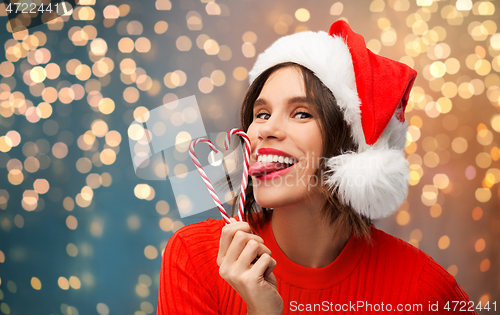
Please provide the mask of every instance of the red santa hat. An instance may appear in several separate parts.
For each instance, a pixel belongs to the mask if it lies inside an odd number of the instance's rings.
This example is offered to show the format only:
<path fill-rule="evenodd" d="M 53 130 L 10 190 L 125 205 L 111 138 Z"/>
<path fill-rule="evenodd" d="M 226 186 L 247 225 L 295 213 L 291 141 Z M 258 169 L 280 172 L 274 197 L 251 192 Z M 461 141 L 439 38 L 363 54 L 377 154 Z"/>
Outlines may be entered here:
<path fill-rule="evenodd" d="M 404 64 L 375 54 L 366 48 L 364 39 L 361 35 L 354 33 L 345 21 L 339 20 L 331 25 L 329 32 L 302 32 L 280 38 L 267 49 L 259 55 L 253 69 L 249 72 L 250 84 L 265 70 L 275 65 L 286 62 L 296 63 L 309 69 L 330 89 L 344 115 L 344 120 L 351 126 L 353 140 L 358 144 L 358 152 L 346 152 L 340 155 L 328 158 L 326 182 L 333 189 L 337 189 L 342 202 L 349 205 L 360 214 L 373 219 L 385 217 L 393 213 L 406 200 L 409 174 L 408 165 L 403 152 L 406 141 L 407 124 L 404 118 L 404 111 L 408 101 L 410 91 L 416 76 L 416 71 Z"/>

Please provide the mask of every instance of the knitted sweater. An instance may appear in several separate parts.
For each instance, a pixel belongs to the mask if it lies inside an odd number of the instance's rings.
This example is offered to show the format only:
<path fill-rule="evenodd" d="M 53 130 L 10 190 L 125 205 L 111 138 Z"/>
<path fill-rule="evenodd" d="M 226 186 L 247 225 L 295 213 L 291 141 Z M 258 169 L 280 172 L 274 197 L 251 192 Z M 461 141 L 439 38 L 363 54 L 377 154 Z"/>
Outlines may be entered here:
<path fill-rule="evenodd" d="M 372 226 L 371 230 L 372 242 L 368 243 L 362 238 L 351 237 L 338 257 L 328 266 L 315 269 L 301 266 L 289 260 L 280 249 L 274 238 L 270 221 L 257 233 L 264 239 L 264 243 L 271 251 L 277 265 L 273 272 L 276 277 L 279 291 L 284 303 L 284 314 L 326 314 L 338 312 L 345 314 L 361 314 L 390 312 L 412 314 L 454 314 L 475 314 L 474 310 L 458 312 L 460 306 L 453 310 L 456 305 L 453 301 L 469 301 L 468 297 L 453 277 L 429 256 L 415 247 Z M 223 221 L 210 219 L 203 222 L 186 226 L 176 232 L 169 241 L 163 255 L 160 280 L 157 315 L 175 314 L 198 314 L 202 315 L 223 314 L 246 314 L 246 305 L 238 294 L 220 275 L 216 260 Z M 449 312 L 445 309 L 448 301 Z"/>

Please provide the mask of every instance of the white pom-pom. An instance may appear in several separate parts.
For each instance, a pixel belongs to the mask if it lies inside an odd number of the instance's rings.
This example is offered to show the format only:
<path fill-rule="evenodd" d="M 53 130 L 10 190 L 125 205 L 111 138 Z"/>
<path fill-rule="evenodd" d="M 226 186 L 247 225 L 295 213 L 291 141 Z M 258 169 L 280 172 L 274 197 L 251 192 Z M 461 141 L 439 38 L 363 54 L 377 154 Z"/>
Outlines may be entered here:
<path fill-rule="evenodd" d="M 358 213 L 372 219 L 376 219 L 385 217 L 393 213 L 406 200 L 409 174 L 408 163 L 401 150 L 387 149 L 369 149 L 360 153 L 356 153 L 352 152 L 329 158 L 326 164 L 329 169 L 327 173 L 326 183 L 333 189 L 337 188 L 340 199 L 344 204 L 349 205 Z"/>

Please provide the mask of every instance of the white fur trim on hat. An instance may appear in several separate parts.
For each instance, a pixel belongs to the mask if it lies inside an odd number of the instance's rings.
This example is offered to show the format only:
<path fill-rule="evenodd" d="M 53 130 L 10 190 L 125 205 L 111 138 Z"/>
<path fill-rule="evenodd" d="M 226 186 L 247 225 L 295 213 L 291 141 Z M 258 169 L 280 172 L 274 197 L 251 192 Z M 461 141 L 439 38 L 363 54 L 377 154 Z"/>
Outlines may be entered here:
<path fill-rule="evenodd" d="M 382 218 L 388 216 L 403 203 L 407 195 L 407 188 L 409 175 L 407 162 L 403 155 L 402 151 L 393 149 L 375 149 L 371 148 L 361 153 L 347 153 L 328 159 L 327 164 L 330 174 L 327 178 L 327 184 L 331 187 L 336 187 L 340 198 L 343 203 L 348 204 L 359 213 L 370 218 Z"/>
<path fill-rule="evenodd" d="M 360 106 L 361 102 L 357 92 L 355 74 L 350 51 L 342 37 L 329 35 L 325 32 L 312 32 L 308 31 L 286 36 L 279 39 L 266 50 L 259 55 L 253 68 L 249 73 L 250 84 L 265 70 L 275 65 L 286 62 L 291 62 L 299 64 L 311 70 L 335 96 L 337 103 L 344 115 L 344 119 L 351 128 L 353 139 L 358 146 L 358 152 L 349 152 L 328 159 L 327 164 L 328 169 L 326 181 L 332 190 L 337 189 L 340 198 L 343 203 L 349 205 L 358 213 L 372 219 L 385 217 L 393 213 L 406 199 L 409 173 L 407 162 L 402 151 L 405 147 L 407 124 L 399 121 L 396 116 L 401 113 L 396 112 L 380 137 L 375 144 L 371 145 L 366 144 L 361 122 Z"/>
<path fill-rule="evenodd" d="M 358 143 L 365 143 L 360 117 L 360 101 L 357 92 L 354 71 L 351 56 L 348 48 L 343 39 L 337 36 L 333 37 L 322 31 L 318 32 L 306 31 L 282 37 L 272 44 L 269 48 L 259 55 L 253 68 L 249 73 L 250 84 L 254 81 L 256 77 L 269 68 L 275 65 L 286 62 L 291 62 L 299 64 L 309 69 L 331 90 L 344 114 L 344 120 L 351 126 L 354 140 Z"/>

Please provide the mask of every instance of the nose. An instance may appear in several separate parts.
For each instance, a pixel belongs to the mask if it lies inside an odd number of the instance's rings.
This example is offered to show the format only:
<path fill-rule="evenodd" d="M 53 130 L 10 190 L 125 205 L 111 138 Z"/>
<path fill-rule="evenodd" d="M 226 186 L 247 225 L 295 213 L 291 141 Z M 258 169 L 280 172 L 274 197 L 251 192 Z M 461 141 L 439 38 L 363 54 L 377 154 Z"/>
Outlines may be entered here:
<path fill-rule="evenodd" d="M 286 135 L 284 128 L 284 123 L 278 115 L 272 115 L 267 121 L 259 126 L 258 137 L 261 141 L 274 139 L 279 140 L 283 140 Z"/>

